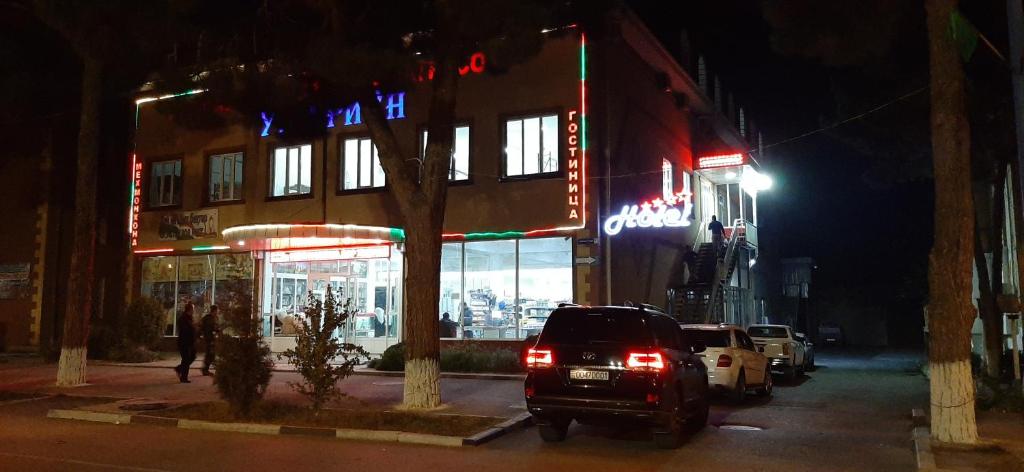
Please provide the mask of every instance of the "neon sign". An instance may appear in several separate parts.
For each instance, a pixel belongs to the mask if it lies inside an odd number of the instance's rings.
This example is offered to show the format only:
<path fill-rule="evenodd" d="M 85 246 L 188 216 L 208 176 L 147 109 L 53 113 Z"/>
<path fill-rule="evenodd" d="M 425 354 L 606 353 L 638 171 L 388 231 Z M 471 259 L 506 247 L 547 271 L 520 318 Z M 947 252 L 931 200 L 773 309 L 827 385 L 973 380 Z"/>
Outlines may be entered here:
<path fill-rule="evenodd" d="M 673 228 L 691 226 L 690 217 L 692 213 L 691 195 L 687 192 L 679 192 L 665 199 L 657 198 L 652 201 L 646 202 L 639 205 L 624 205 L 620 213 L 609 217 L 605 220 L 604 229 L 609 236 L 617 235 L 625 228 L 660 228 L 664 227 Z M 682 208 L 677 207 L 681 204 Z"/>
<path fill-rule="evenodd" d="M 326 128 L 335 128 L 336 117 L 340 117 L 342 126 L 358 125 L 362 123 L 360 103 L 356 102 L 348 106 L 326 111 Z M 383 94 L 378 91 L 376 95 L 377 101 L 385 105 L 386 120 L 402 119 L 406 117 L 404 108 L 405 102 L 405 92 Z M 272 135 L 274 114 L 266 112 L 261 112 L 260 116 L 263 126 L 260 137 L 266 137 Z M 277 134 L 284 133 L 282 129 L 276 129 Z"/>
<path fill-rule="evenodd" d="M 476 52 L 469 57 L 468 62 L 457 69 L 460 76 L 464 76 L 470 73 L 479 74 L 485 72 L 486 56 L 481 52 Z M 433 80 L 436 70 L 434 63 L 429 61 L 420 62 L 420 69 L 416 79 L 419 82 Z"/>
<path fill-rule="evenodd" d="M 579 134 L 580 128 L 577 118 L 578 113 L 575 109 L 568 112 L 568 124 L 567 128 L 568 140 L 568 175 L 567 179 L 568 183 L 568 200 L 569 212 L 568 217 L 571 221 L 576 222 L 580 219 L 579 211 L 580 205 L 580 164 L 582 152 L 579 146 Z"/>
<path fill-rule="evenodd" d="M 699 157 L 698 160 L 698 168 L 704 169 L 742 165 L 746 163 L 745 155 L 741 153 L 734 153 L 736 154 L 719 155 Z"/>
<path fill-rule="evenodd" d="M 132 191 L 131 189 L 132 198 L 129 218 L 131 247 L 136 247 L 138 243 L 139 215 L 141 208 L 141 196 L 142 180 L 143 164 L 137 160 L 137 156 L 133 153 L 133 166 L 132 170 L 133 178 Z"/>

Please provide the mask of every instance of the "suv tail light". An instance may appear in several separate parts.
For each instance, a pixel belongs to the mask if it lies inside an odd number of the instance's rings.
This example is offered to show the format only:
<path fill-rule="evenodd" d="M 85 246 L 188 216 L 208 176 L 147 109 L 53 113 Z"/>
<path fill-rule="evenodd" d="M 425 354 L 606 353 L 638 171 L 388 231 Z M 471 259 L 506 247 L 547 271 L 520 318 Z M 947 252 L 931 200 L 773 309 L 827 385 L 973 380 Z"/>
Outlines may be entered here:
<path fill-rule="evenodd" d="M 536 368 L 549 367 L 553 365 L 553 355 L 551 349 L 544 349 L 530 348 L 527 353 L 526 362 L 527 366 Z"/>
<path fill-rule="evenodd" d="M 790 353 L 790 347 L 789 343 L 784 343 L 782 346 L 782 350 L 784 355 L 789 355 Z"/>
<path fill-rule="evenodd" d="M 664 370 L 665 366 L 664 358 L 660 352 L 629 352 L 627 359 L 627 367 L 636 370 L 659 371 Z"/>
<path fill-rule="evenodd" d="M 732 357 L 728 355 L 723 354 L 719 356 L 717 363 L 717 367 L 724 368 L 731 367 L 732 361 Z"/>

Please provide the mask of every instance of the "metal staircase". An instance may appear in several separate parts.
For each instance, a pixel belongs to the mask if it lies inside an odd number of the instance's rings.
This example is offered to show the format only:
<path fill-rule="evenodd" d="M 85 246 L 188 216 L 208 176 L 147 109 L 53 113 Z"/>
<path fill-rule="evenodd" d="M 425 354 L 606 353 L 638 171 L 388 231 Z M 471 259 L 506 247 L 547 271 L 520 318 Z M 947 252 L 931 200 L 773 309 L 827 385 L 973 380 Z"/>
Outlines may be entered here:
<path fill-rule="evenodd" d="M 707 323 L 723 321 L 723 285 L 728 284 L 735 270 L 738 257 L 737 245 L 741 237 L 740 232 L 734 229 L 728 240 L 724 253 L 720 258 L 712 242 L 704 242 L 703 236 L 705 232 L 702 227 L 700 234 L 695 242 L 697 259 L 687 284 L 670 290 L 670 303 L 673 315 L 680 321 L 686 323 Z"/>

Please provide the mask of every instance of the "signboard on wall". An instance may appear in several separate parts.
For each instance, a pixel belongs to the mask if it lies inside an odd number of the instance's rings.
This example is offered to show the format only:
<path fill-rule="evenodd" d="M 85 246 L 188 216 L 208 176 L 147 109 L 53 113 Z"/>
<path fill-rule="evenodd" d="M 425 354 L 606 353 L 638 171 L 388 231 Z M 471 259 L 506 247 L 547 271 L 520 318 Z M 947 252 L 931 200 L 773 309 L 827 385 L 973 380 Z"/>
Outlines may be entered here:
<path fill-rule="evenodd" d="M 30 296 L 31 288 L 31 282 L 30 278 L 31 270 L 31 263 L 23 263 L 21 264 L 4 264 L 0 265 L 0 299 L 13 299 L 26 298 Z"/>
<path fill-rule="evenodd" d="M 162 216 L 159 229 L 159 239 L 165 241 L 199 239 L 216 237 L 218 226 L 218 209 L 207 209 L 205 210 L 178 212 L 170 213 Z"/>

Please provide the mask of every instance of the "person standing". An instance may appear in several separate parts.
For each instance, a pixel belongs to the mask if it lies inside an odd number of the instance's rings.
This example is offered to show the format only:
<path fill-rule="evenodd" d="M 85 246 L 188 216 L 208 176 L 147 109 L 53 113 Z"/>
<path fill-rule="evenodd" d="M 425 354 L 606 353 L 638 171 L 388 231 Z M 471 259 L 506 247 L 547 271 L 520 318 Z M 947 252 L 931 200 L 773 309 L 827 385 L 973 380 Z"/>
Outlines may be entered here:
<path fill-rule="evenodd" d="M 440 326 L 439 333 L 441 338 L 456 338 L 457 327 L 458 325 L 450 318 L 450 314 L 448 312 L 444 312 L 440 321 Z"/>
<path fill-rule="evenodd" d="M 473 316 L 473 311 L 465 302 L 461 302 L 462 312 L 460 316 L 460 321 L 463 326 L 463 338 L 472 338 Z"/>
<path fill-rule="evenodd" d="M 215 305 L 211 305 L 208 314 L 203 317 L 200 322 L 200 334 L 204 340 L 205 348 L 205 352 L 202 369 L 202 375 L 207 376 L 211 375 L 210 370 L 211 365 L 215 362 L 215 345 L 216 337 L 220 335 L 219 320 L 218 322 L 219 308 Z"/>
<path fill-rule="evenodd" d="M 179 353 L 181 357 L 181 363 L 174 369 L 178 374 L 181 383 L 191 383 L 188 379 L 188 373 L 191 363 L 196 359 L 196 350 L 195 346 L 196 336 L 196 330 L 193 317 L 194 305 L 190 302 L 185 305 L 185 307 L 178 319 L 178 335 L 177 342 Z"/>
<path fill-rule="evenodd" d="M 720 221 L 718 221 L 716 215 L 711 215 L 711 221 L 708 226 L 708 230 L 712 233 L 712 242 L 718 257 L 721 257 L 722 251 L 724 244 L 724 227 Z"/>

